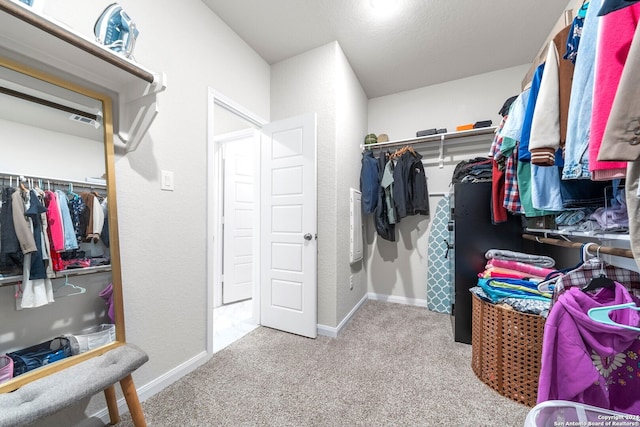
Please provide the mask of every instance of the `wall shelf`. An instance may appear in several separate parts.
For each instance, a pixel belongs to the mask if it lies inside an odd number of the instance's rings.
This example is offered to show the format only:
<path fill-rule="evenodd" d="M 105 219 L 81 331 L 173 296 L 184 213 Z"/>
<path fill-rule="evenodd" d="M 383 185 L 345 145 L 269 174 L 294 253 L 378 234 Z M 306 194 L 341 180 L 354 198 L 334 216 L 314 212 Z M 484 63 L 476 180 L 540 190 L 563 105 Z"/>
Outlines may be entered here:
<path fill-rule="evenodd" d="M 111 265 L 103 265 L 97 266 L 83 268 L 63 270 L 55 273 L 55 279 L 76 276 L 99 273 L 104 272 L 109 272 L 112 270 Z M 14 275 L 10 276 L 0 277 L 0 287 L 9 286 L 14 285 L 22 281 L 23 277 L 22 275 Z"/>
<path fill-rule="evenodd" d="M 166 76 L 162 73 L 155 73 L 89 39 L 70 28 L 49 18 L 36 13 L 23 4 L 9 0 L 0 0 L 0 55 L 68 80 L 82 79 L 86 85 L 110 94 L 114 102 L 114 132 L 124 143 L 128 152 L 136 149 L 158 113 L 157 94 L 166 88 Z"/>
<path fill-rule="evenodd" d="M 545 229 L 527 228 L 526 231 L 532 233 L 536 233 L 544 235 L 546 237 L 550 235 L 553 236 L 561 236 L 590 238 L 604 240 L 610 240 L 629 241 L 630 239 L 628 233 L 618 233 L 599 231 L 584 232 L 576 231 L 572 231 L 549 229 Z"/>
<path fill-rule="evenodd" d="M 370 148 L 379 148 L 403 145 L 409 145 L 421 143 L 440 142 L 461 138 L 466 138 L 480 136 L 480 137 L 496 133 L 495 132 L 498 127 L 492 126 L 494 127 L 488 127 L 461 131 L 430 135 L 422 137 L 411 138 L 371 144 L 361 144 L 361 149 Z"/>

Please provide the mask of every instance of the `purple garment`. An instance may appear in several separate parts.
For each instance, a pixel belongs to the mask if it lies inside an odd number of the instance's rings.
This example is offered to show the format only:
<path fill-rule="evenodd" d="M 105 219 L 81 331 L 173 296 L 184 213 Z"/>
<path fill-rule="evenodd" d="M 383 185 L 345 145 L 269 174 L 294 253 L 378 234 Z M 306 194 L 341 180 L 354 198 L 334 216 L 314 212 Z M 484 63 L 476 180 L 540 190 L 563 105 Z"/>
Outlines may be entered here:
<path fill-rule="evenodd" d="M 566 400 L 635 415 L 640 415 L 640 333 L 614 325 L 608 325 L 597 322 L 589 318 L 587 313 L 590 308 L 621 304 L 631 302 L 638 304 L 638 299 L 631 295 L 624 286 L 616 282 L 614 290 L 601 288 L 594 294 L 586 293 L 578 288 L 571 288 L 560 296 L 557 303 L 553 307 L 545 324 L 542 351 L 542 358 L 537 401 L 539 403 L 549 400 Z M 611 311 L 610 318 L 617 323 L 638 327 L 640 323 L 640 312 L 628 309 Z"/>
<path fill-rule="evenodd" d="M 112 323 L 115 323 L 114 305 L 113 300 L 113 290 L 112 283 L 109 283 L 108 286 L 103 289 L 98 295 L 104 300 L 107 305 L 107 313 Z"/>

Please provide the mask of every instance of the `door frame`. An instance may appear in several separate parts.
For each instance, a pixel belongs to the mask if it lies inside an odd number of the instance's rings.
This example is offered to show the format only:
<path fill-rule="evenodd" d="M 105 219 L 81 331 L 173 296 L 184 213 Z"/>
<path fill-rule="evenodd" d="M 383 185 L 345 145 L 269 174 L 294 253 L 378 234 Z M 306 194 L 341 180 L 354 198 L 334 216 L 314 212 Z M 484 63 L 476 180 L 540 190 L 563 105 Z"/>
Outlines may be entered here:
<path fill-rule="evenodd" d="M 206 305 L 207 313 L 207 351 L 211 356 L 213 352 L 213 311 L 218 301 L 222 301 L 221 294 L 216 297 L 216 291 L 219 287 L 221 279 L 222 263 L 222 192 L 222 155 L 221 144 L 216 141 L 215 132 L 214 106 L 216 105 L 236 115 L 261 129 L 268 121 L 243 107 L 214 89 L 208 86 L 207 119 L 207 240 L 206 246 L 207 260 L 206 264 L 207 288 L 207 301 Z M 260 291 L 259 280 L 254 280 L 253 313 L 254 321 L 259 325 L 260 315 Z M 259 250 L 257 250 L 254 266 L 254 278 L 259 277 Z M 260 204 L 258 200 L 256 209 L 258 224 L 257 232 L 259 233 Z M 255 157 L 258 167 L 256 171 L 259 177 L 259 163 L 260 155 Z M 259 181 L 255 186 L 259 197 L 260 192 Z M 259 248 L 259 237 L 256 241 Z"/>

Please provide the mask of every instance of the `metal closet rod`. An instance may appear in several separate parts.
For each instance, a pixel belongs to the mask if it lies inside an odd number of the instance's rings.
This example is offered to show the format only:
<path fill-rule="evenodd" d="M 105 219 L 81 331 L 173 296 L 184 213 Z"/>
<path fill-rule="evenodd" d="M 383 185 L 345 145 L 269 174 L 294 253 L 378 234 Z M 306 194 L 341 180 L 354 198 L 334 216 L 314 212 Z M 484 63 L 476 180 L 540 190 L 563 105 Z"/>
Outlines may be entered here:
<path fill-rule="evenodd" d="M 19 180 L 21 178 L 38 180 L 47 181 L 55 185 L 65 185 L 72 184 L 88 188 L 93 188 L 97 187 L 99 188 L 106 189 L 106 185 L 103 184 L 84 181 L 65 179 L 56 178 L 40 176 L 18 174 L 14 173 L 0 172 L 0 178 L 7 180 L 11 178 L 15 178 Z"/>
<path fill-rule="evenodd" d="M 1 93 L 31 102 L 51 108 L 88 118 L 97 122 L 98 116 L 81 110 L 70 107 L 41 98 L 27 94 L 4 87 L 0 87 L 0 93 Z"/>
<path fill-rule="evenodd" d="M 618 248 L 598 245 L 597 243 L 590 242 L 586 243 L 588 251 L 593 254 L 600 253 L 634 259 L 632 251 L 628 249 Z M 522 237 L 527 240 L 535 241 L 539 243 L 549 244 L 557 246 L 572 248 L 581 248 L 584 243 L 552 238 L 536 236 L 528 234 L 523 234 Z M 590 248 L 592 244 L 594 247 Z"/>

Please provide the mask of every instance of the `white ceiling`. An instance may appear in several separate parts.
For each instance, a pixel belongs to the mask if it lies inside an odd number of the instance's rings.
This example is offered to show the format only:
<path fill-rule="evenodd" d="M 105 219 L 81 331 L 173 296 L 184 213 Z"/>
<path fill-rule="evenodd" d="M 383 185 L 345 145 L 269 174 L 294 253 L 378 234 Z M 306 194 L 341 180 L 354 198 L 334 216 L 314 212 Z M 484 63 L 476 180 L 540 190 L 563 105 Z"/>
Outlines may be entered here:
<path fill-rule="evenodd" d="M 568 4 L 566 0 L 395 0 L 399 10 L 386 16 L 376 16 L 368 0 L 202 0 L 208 6 L 270 65 L 333 41 L 338 41 L 369 98 L 373 98 L 528 63 L 532 61 Z"/>

